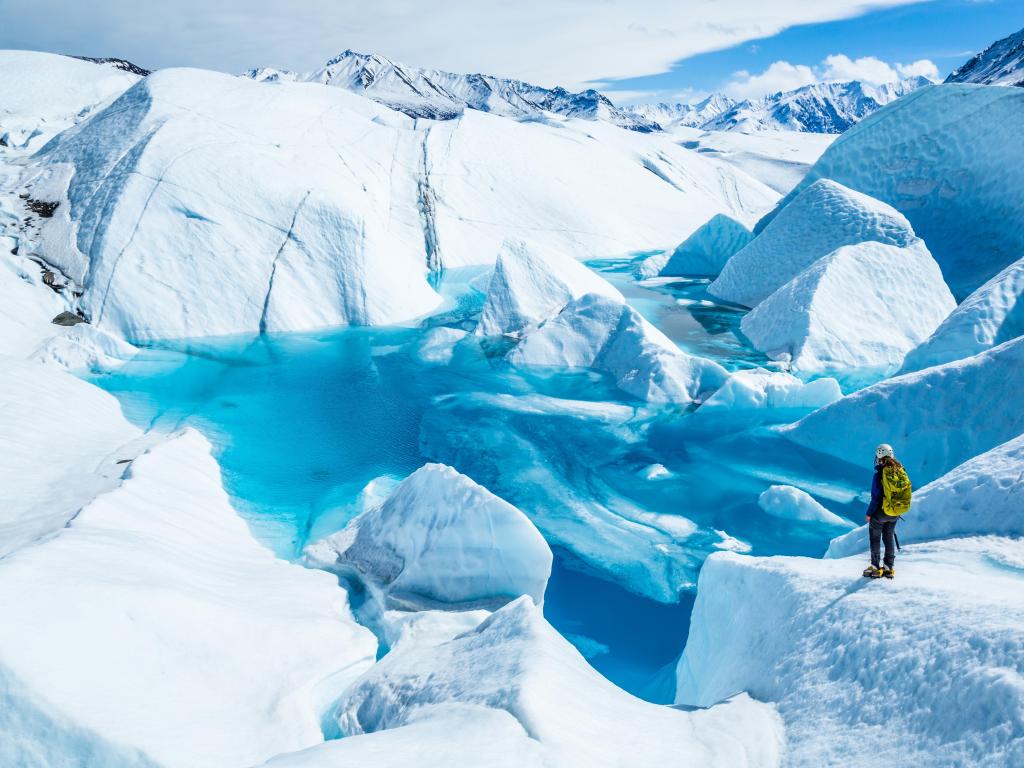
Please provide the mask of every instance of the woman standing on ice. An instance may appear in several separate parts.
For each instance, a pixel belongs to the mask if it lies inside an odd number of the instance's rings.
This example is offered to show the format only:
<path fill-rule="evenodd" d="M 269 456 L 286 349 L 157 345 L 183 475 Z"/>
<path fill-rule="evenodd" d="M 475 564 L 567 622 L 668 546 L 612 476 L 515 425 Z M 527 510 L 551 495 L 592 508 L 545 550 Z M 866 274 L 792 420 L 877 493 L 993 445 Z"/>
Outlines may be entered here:
<path fill-rule="evenodd" d="M 892 445 L 882 444 L 877 447 L 875 457 L 875 472 L 872 484 L 871 499 L 866 516 L 868 525 L 871 559 L 871 564 L 863 573 L 864 577 L 875 578 L 883 576 L 890 579 L 894 577 L 894 563 L 896 551 L 895 530 L 898 520 L 910 507 L 912 489 L 908 475 L 900 462 L 896 460 Z M 880 545 L 883 540 L 885 549 L 884 568 L 880 568 Z"/>

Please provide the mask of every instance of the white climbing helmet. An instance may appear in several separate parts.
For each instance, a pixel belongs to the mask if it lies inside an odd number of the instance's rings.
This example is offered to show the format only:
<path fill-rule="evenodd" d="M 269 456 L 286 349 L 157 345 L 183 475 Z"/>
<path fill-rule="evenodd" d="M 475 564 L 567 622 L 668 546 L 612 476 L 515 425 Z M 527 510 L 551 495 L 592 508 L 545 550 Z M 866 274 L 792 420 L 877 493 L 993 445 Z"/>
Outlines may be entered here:
<path fill-rule="evenodd" d="M 875 454 L 876 461 L 880 461 L 884 457 L 894 458 L 894 450 L 891 445 L 883 443 L 877 446 Z"/>

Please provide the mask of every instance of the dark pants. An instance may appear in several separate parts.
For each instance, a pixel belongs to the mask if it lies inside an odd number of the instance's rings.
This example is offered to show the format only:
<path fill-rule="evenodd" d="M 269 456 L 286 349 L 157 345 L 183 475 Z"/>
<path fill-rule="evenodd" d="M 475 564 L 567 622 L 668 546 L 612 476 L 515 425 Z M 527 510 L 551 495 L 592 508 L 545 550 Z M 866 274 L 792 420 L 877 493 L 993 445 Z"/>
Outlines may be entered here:
<path fill-rule="evenodd" d="M 884 561 L 885 567 L 893 568 L 896 553 L 895 538 L 895 529 L 898 519 L 890 519 L 873 517 L 869 524 L 869 534 L 871 557 L 871 564 L 877 568 L 880 560 L 880 543 L 884 541 L 885 552 Z"/>

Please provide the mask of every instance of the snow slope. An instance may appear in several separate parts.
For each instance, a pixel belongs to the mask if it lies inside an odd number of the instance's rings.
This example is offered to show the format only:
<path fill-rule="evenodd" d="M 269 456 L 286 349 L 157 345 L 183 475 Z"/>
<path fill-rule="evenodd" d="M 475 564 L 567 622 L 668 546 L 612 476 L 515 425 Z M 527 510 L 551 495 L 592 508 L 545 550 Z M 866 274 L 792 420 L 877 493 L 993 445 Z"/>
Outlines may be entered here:
<path fill-rule="evenodd" d="M 591 668 L 579 653 L 546 622 L 537 607 L 525 596 L 501 609 L 475 629 L 439 646 L 392 652 L 344 694 L 338 710 L 339 728 L 351 738 L 368 733 L 381 736 L 407 725 L 413 716 L 421 718 L 459 703 L 510 713 L 523 729 L 518 744 L 533 740 L 547 766 L 697 765 L 722 766 L 775 766 L 781 761 L 782 736 L 772 709 L 743 696 L 707 711 L 685 712 L 640 701 L 615 687 Z"/>
<path fill-rule="evenodd" d="M 207 441 L 190 430 L 160 444 L 133 461 L 121 485 L 90 502 L 58 535 L 0 559 L 0 597 L 6 618 L 0 626 L 4 714 L 0 716 L 0 753 L 13 758 L 4 764 L 21 766 L 90 765 L 90 741 L 104 739 L 126 752 L 146 757 L 104 764 L 226 768 L 246 766 L 323 741 L 321 717 L 328 704 L 373 661 L 376 644 L 369 632 L 352 622 L 344 593 L 330 575 L 284 563 L 256 542 L 229 503 Z"/>
<path fill-rule="evenodd" d="M 119 95 L 139 80 L 137 75 L 66 56 L 32 51 L 0 50 L 0 146 L 37 149 L 56 134 L 84 118 L 98 106 Z"/>
<path fill-rule="evenodd" d="M 543 252 L 521 240 L 504 242 L 497 258 L 476 332 L 482 335 L 516 334 L 556 314 L 570 301 L 588 293 L 596 293 L 624 303 L 623 295 L 609 283 L 579 262 L 560 253 L 548 251 Z"/>
<path fill-rule="evenodd" d="M 950 84 L 924 87 L 878 111 L 837 139 L 826 151 L 801 183 L 758 226 L 757 232 L 789 206 L 805 188 L 826 177 L 889 204 L 904 214 L 935 256 L 954 295 L 963 298 L 1024 254 L 1024 154 L 1017 130 L 1024 112 L 1024 89 Z"/>
<path fill-rule="evenodd" d="M 541 605 L 553 558 L 545 540 L 522 512 L 449 466 L 428 463 L 404 480 L 381 506 L 359 515 L 344 530 L 306 548 L 306 562 L 342 574 L 353 572 L 370 590 L 382 593 L 382 603 L 404 606 L 439 605 L 452 608 L 461 603 L 499 605 L 525 594 Z"/>
<path fill-rule="evenodd" d="M 911 509 L 899 520 L 898 532 L 902 543 L 907 543 L 953 537 L 985 535 L 1024 537 L 1024 434 L 967 461 L 913 493 Z M 843 557 L 865 551 L 867 547 L 867 532 L 864 526 L 846 535 L 833 540 L 825 557 Z"/>
<path fill-rule="evenodd" d="M 906 372 L 971 356 L 1016 337 L 1024 335 L 1024 258 L 1013 263 L 967 297 L 942 323 L 926 341 L 908 354 L 902 370 Z"/>
<path fill-rule="evenodd" d="M 1008 86 L 1024 86 L 1024 29 L 994 43 L 951 73 L 946 79 L 946 83 L 971 83 Z"/>
<path fill-rule="evenodd" d="M 707 289 L 713 296 L 735 303 L 754 307 L 818 260 L 842 246 L 869 241 L 904 247 L 916 240 L 914 232 L 906 218 L 890 206 L 827 179 L 822 179 L 807 187 L 771 220 L 748 245 L 726 262 L 719 276 Z"/>
<path fill-rule="evenodd" d="M 957 465 L 1024 432 L 1024 409 L 1011 407 L 1024 381 L 1024 337 L 966 359 L 887 379 L 848 396 L 808 416 L 796 424 L 782 429 L 782 435 L 811 450 L 824 453 L 852 464 L 870 466 L 877 443 L 891 443 L 917 488 L 936 478 Z"/>
<path fill-rule="evenodd" d="M 506 357 L 513 364 L 520 365 L 592 368 L 610 374 L 620 389 L 642 400 L 683 404 L 700 401 L 723 384 L 727 376 L 724 369 L 712 360 L 688 354 L 679 349 L 659 330 L 626 303 L 597 294 L 589 293 L 566 305 L 559 314 L 526 333 L 523 339 Z"/>
<path fill-rule="evenodd" d="M 677 702 L 705 706 L 744 690 L 758 700 L 775 703 L 786 725 L 786 765 L 799 768 L 827 765 L 865 765 L 999 768 L 1024 762 L 1024 643 L 1020 630 L 1024 620 L 1024 544 L 1021 540 L 990 537 L 909 545 L 897 560 L 895 581 L 861 579 L 864 556 L 834 560 L 787 557 L 756 558 L 723 552 L 707 558 L 701 574 L 688 642 L 678 668 Z"/>
<path fill-rule="evenodd" d="M 116 398 L 59 370 L 0 355 L 0 559 L 23 546 L 59 531 L 77 512 L 97 494 L 116 485 L 125 468 L 116 462 L 136 455 L 141 432 L 124 420 Z"/>
<path fill-rule="evenodd" d="M 858 380 L 873 380 L 897 371 L 907 353 L 925 340 L 956 306 L 937 265 L 921 240 L 914 240 L 905 247 L 869 242 L 843 246 L 818 260 L 759 304 L 741 320 L 741 329 L 753 345 L 773 358 L 783 360 L 802 374 L 841 373 Z"/>

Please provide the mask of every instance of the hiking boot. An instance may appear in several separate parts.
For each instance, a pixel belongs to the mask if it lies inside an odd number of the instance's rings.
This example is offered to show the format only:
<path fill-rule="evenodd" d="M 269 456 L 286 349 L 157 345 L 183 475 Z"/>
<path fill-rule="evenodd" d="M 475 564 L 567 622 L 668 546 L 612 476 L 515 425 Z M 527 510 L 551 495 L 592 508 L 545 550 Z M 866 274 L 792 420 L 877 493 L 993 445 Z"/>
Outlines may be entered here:
<path fill-rule="evenodd" d="M 867 578 L 877 578 L 882 577 L 883 573 L 882 569 L 873 565 L 869 565 L 864 571 L 862 575 Z"/>
<path fill-rule="evenodd" d="M 883 576 L 888 579 L 894 579 L 894 567 L 885 567 L 882 572 Z"/>

